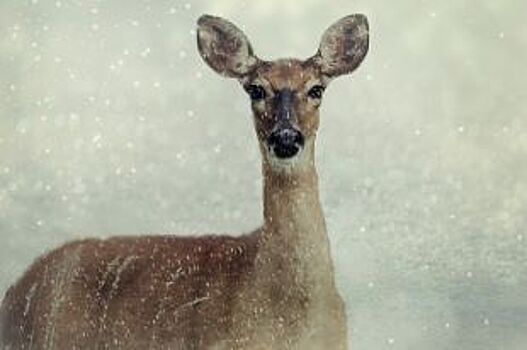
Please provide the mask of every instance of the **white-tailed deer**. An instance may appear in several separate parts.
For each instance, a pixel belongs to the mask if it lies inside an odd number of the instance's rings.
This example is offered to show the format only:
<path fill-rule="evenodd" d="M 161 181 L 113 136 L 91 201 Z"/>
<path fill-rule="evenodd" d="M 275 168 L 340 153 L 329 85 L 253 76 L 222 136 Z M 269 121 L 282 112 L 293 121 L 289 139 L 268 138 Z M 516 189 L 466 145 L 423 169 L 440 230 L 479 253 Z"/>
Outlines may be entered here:
<path fill-rule="evenodd" d="M 320 202 L 314 155 L 315 138 L 319 123 L 319 107 L 324 89 L 333 77 L 350 73 L 361 63 L 368 50 L 368 23 L 364 15 L 353 15 L 342 18 L 325 31 L 317 54 L 307 60 L 285 59 L 269 62 L 256 57 L 246 37 L 235 25 L 221 18 L 205 15 L 198 20 L 198 48 L 205 62 L 220 74 L 238 79 L 251 98 L 254 122 L 262 156 L 264 223 L 257 231 L 237 237 L 223 236 L 179 237 L 169 236 L 114 237 L 105 240 L 91 239 L 72 242 L 52 251 L 35 262 L 18 282 L 7 291 L 0 310 L 0 332 L 2 349 L 336 349 L 347 349 L 347 328 L 344 304 L 336 289 L 329 243 Z"/>

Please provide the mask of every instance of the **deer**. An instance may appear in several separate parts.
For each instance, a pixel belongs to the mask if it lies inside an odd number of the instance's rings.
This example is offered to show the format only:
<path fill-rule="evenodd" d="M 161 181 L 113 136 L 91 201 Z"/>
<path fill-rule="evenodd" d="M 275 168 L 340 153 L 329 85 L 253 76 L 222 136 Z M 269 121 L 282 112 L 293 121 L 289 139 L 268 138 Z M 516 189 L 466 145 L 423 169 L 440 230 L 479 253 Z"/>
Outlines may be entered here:
<path fill-rule="evenodd" d="M 118 236 L 107 238 L 88 238 L 66 243 L 38 258 L 18 281 L 7 290 L 0 309 L 0 343 L 2 349 L 334 349 L 348 349 L 348 329 L 345 304 L 337 289 L 329 238 L 319 196 L 318 179 L 315 163 L 315 141 L 319 123 L 319 111 L 324 90 L 334 78 L 353 72 L 365 58 L 369 45 L 369 27 L 366 15 L 354 14 L 342 18 L 327 28 L 314 55 L 304 60 L 290 58 L 267 61 L 256 56 L 246 36 L 236 25 L 220 17 L 202 15 L 197 22 L 197 48 L 205 63 L 222 76 L 236 79 L 250 97 L 254 124 L 262 159 L 263 193 L 263 225 L 252 232 L 240 235 L 204 235 L 190 236 L 170 235 Z"/>

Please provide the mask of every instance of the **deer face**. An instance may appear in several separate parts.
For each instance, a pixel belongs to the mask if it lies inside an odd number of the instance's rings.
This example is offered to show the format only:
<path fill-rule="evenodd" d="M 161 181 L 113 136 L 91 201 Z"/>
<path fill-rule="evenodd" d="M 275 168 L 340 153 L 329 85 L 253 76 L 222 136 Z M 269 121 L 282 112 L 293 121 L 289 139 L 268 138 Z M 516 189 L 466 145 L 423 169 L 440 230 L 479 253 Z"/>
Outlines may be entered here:
<path fill-rule="evenodd" d="M 297 163 L 301 159 L 312 159 L 315 139 L 319 123 L 319 108 L 324 90 L 331 80 L 338 76 L 350 73 L 357 68 L 364 58 L 368 50 L 368 22 L 364 15 L 353 15 L 342 18 L 327 29 L 323 35 L 318 52 L 308 60 L 286 59 L 271 61 L 264 61 L 255 56 L 248 40 L 242 31 L 233 24 L 219 17 L 204 15 L 198 21 L 198 48 L 202 57 L 209 66 L 221 75 L 237 79 L 246 91 L 251 101 L 256 131 L 264 159 L 272 164 L 288 164 Z"/>

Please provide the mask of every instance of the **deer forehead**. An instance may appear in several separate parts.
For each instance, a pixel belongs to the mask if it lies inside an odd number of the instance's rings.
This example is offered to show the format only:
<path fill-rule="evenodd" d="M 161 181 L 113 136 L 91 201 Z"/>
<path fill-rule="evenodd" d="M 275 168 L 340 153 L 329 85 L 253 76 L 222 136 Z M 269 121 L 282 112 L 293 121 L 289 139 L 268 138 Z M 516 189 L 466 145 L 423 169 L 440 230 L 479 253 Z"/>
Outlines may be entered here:
<path fill-rule="evenodd" d="M 303 61 L 292 59 L 282 59 L 271 62 L 266 62 L 256 69 L 255 80 L 263 80 L 274 90 L 290 89 L 293 90 L 301 90 L 311 83 L 319 80 L 319 73 L 315 68 Z"/>

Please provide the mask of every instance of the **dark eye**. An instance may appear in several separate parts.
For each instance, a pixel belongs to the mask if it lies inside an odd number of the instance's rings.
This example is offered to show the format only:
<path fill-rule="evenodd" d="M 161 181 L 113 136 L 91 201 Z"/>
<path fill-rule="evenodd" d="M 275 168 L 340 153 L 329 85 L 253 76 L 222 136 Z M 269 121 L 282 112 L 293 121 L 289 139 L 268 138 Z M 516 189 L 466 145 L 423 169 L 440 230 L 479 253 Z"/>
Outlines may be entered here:
<path fill-rule="evenodd" d="M 324 91 L 324 87 L 320 85 L 314 85 L 308 92 L 308 96 L 313 99 L 321 99 Z"/>
<path fill-rule="evenodd" d="M 264 99 L 266 96 L 266 92 L 264 88 L 262 86 L 258 85 L 250 85 L 246 87 L 246 90 L 252 100 L 256 101 Z"/>

